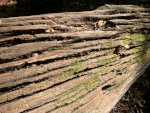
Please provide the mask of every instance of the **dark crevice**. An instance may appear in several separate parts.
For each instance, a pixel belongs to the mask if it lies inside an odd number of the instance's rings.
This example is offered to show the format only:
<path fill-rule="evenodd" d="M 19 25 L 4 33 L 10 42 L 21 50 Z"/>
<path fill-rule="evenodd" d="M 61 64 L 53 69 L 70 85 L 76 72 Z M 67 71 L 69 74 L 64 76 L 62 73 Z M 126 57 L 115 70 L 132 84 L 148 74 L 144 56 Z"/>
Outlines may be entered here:
<path fill-rule="evenodd" d="M 0 103 L 0 105 L 3 104 L 10 102 L 15 101 L 19 99 L 28 97 L 29 96 L 33 96 L 33 95 L 41 92 L 47 90 L 51 88 L 53 88 L 57 86 L 65 83 L 72 80 L 79 78 L 80 76 L 84 76 L 84 74 L 79 76 L 78 75 L 74 77 L 61 82 L 54 84 L 51 86 L 47 88 L 36 91 L 25 95 L 19 96 L 18 97 L 11 100 L 10 100 Z M 98 65 L 98 66 L 91 68 L 87 68 L 82 71 L 81 71 L 77 73 L 74 74 L 77 74 L 83 72 L 84 72 L 94 69 L 98 68 L 102 66 L 105 66 L 103 65 Z M 50 78 L 48 77 L 44 77 L 46 78 L 43 78 L 39 80 L 32 82 L 27 82 L 30 84 L 34 83 L 38 83 L 42 81 L 44 81 Z M 5 88 L 7 89 L 2 89 L 7 92 L 9 92 L 5 90 L 9 89 L 9 91 L 12 91 L 12 89 L 10 88 Z M 107 83 L 105 82 L 102 84 L 100 85 L 103 85 L 105 83 Z M 28 83 L 22 83 L 26 85 Z M 20 86 L 23 87 L 25 86 Z M 107 74 L 106 72 L 105 74 Z M 14 85 L 13 87 L 15 87 Z"/>
<path fill-rule="evenodd" d="M 20 30 L 7 32 L 7 30 L 5 33 L 1 33 L 3 34 L 3 37 L 14 36 L 22 35 L 25 34 L 29 34 L 33 35 L 39 33 L 37 34 L 41 33 L 45 33 L 45 30 L 47 29 L 38 29 L 34 30 L 30 29 L 28 30 Z"/>
<path fill-rule="evenodd" d="M 43 74 L 45 74 L 49 72 L 54 71 L 60 69 L 65 68 L 71 65 L 65 65 L 67 66 L 56 67 L 58 68 L 48 69 L 47 71 L 40 73 L 35 74 L 25 77 L 23 77 L 19 79 L 11 81 L 11 80 L 8 82 L 13 82 L 23 79 L 27 79 L 37 77 Z M 107 56 L 105 54 L 103 55 L 99 55 L 92 58 L 89 58 L 92 59 L 98 58 L 102 56 Z M 89 59 L 85 59 L 83 60 L 79 60 L 82 62 L 88 61 Z"/>
<path fill-rule="evenodd" d="M 88 38 L 90 37 L 81 39 L 75 39 L 72 41 L 71 42 L 71 43 L 76 43 L 86 41 L 98 40 L 107 39 L 114 39 L 118 37 L 119 36 L 121 36 L 119 35 L 123 33 L 124 32 L 116 34 L 115 34 L 111 36 L 99 37 L 97 37 L 93 38 L 95 37 Z M 70 43 L 70 42 L 69 42 L 69 43 Z"/>
<path fill-rule="evenodd" d="M 8 47 L 20 44 L 27 43 L 37 42 L 44 41 L 51 41 L 55 40 L 59 41 L 68 39 L 72 39 L 75 37 L 64 37 L 66 38 L 59 36 L 53 36 L 51 37 L 38 37 L 37 39 L 37 37 L 34 39 L 26 40 L 28 39 L 21 39 L 17 38 L 8 40 L 3 42 L 0 42 L 0 47 Z M 21 38 L 21 35 L 20 36 Z"/>
<path fill-rule="evenodd" d="M 93 49 L 81 52 L 82 53 L 77 53 L 70 55 L 62 57 L 55 58 L 53 59 L 49 59 L 42 61 L 38 61 L 34 63 L 27 63 L 27 62 L 23 64 L 18 66 L 14 66 L 1 69 L 0 70 L 0 74 L 3 73 L 10 72 L 11 71 L 18 70 L 22 68 L 26 68 L 32 66 L 34 64 L 38 65 L 37 66 L 42 64 L 46 64 L 57 61 L 57 60 L 61 60 L 71 58 L 77 57 L 84 56 L 88 55 L 90 52 L 98 52 L 99 51 L 113 49 L 111 48 L 100 48 L 98 49 Z M 26 54 L 28 55 L 20 56 L 20 59 L 25 59 L 29 57 L 30 56 L 32 55 L 30 54 Z M 46 51 L 44 50 L 42 51 L 37 51 L 34 53 L 42 54 L 43 51 Z M 6 62 L 2 60 L 4 59 L 0 59 L 1 61 Z M 9 60 L 10 62 L 10 59 Z"/>
<path fill-rule="evenodd" d="M 65 103 L 65 104 L 60 106 L 56 106 L 56 107 L 46 112 L 47 113 L 53 112 L 54 111 L 59 108 L 69 105 L 75 102 L 75 101 L 70 102 L 72 103 Z M 88 94 L 90 93 L 86 93 L 84 94 L 79 97 L 81 99 L 83 98 Z M 86 104 L 86 103 L 85 102 L 85 104 Z"/>
<path fill-rule="evenodd" d="M 84 19 L 81 21 L 88 21 L 95 22 L 100 20 L 101 18 L 102 20 L 105 19 L 107 21 L 111 19 L 125 19 L 132 20 L 130 19 L 135 19 L 139 18 L 135 15 L 137 14 L 132 14 L 134 15 L 126 16 L 120 16 L 112 17 L 114 16 L 110 17 L 94 17 L 88 16 L 90 17 L 87 16 L 82 18 Z"/>
<path fill-rule="evenodd" d="M 0 47 L 8 47 L 16 45 L 25 43 L 38 42 L 38 40 L 32 40 L 20 39 L 16 38 L 14 39 L 10 40 L 12 39 L 2 42 L 0 42 Z M 44 41 L 44 40 L 43 39 L 43 41 Z"/>
<path fill-rule="evenodd" d="M 113 85 L 109 84 L 104 86 L 103 85 L 102 90 L 105 90 L 111 88 L 113 86 L 115 85 Z"/>
<path fill-rule="evenodd" d="M 19 84 L 18 84 L 14 86 L 6 87 L 0 88 L 0 93 L 10 92 L 24 87 L 24 86 L 29 85 L 33 83 L 38 83 L 46 80 L 50 78 L 47 77 L 45 77 L 36 81 L 30 82 L 26 82 Z"/>
<path fill-rule="evenodd" d="M 33 53 L 37 53 L 39 55 L 46 51 L 50 51 L 50 49 L 49 48 L 57 48 L 61 48 L 61 46 L 55 46 L 51 47 L 47 48 L 48 49 L 44 49 L 39 51 L 40 50 L 36 51 L 26 54 L 22 55 L 15 58 L 7 59 L 0 59 L 0 63 L 3 64 L 3 63 L 7 63 L 15 61 L 17 61 L 29 58 L 30 56 L 31 58 Z M 55 51 L 52 49 L 51 50 L 51 51 Z"/>
<path fill-rule="evenodd" d="M 57 47 L 60 48 L 62 47 L 63 49 L 63 46 L 53 46 L 55 47 L 50 47 L 46 49 L 41 50 L 39 51 L 35 51 L 31 53 L 26 54 L 16 57 L 18 58 L 4 59 L 0 59 L 0 62 L 1 64 L 11 62 L 20 60 L 25 59 L 26 59 L 32 56 L 32 53 L 36 53 L 41 54 L 45 51 L 49 51 L 49 48 L 57 48 Z M 87 38 L 89 39 L 78 39 L 70 42 L 62 43 L 65 44 L 69 44 L 78 43 L 84 41 L 90 41 L 100 39 L 98 38 L 89 38 L 91 39 Z M 101 39 L 115 38 L 121 34 L 119 34 L 109 37 L 101 37 Z M 43 41 L 43 38 L 42 40 L 38 39 L 34 40 L 37 41 L 38 40 L 39 41 Z M 78 49 L 85 48 L 87 47 L 82 47 L 80 48 L 75 48 Z M 15 43 L 16 42 L 18 41 L 16 40 L 20 40 L 20 39 L 16 39 Z M 61 39 L 63 37 L 59 37 L 61 41 Z M 70 39 L 72 38 L 74 37 L 70 37 Z M 53 51 L 53 50 L 54 49 L 50 50 Z M 57 39 L 59 40 L 58 37 Z M 18 43 L 20 43 L 19 41 Z M 1 70 L 0 72 L 1 74 Z M 69 37 L 68 38 L 69 40 Z"/>
<path fill-rule="evenodd" d="M 4 92 L 2 93 L 7 92 L 8 92 L 16 90 L 21 88 L 27 85 L 34 83 L 38 83 L 46 80 L 49 79 L 50 76 L 46 77 L 45 77 L 39 80 L 31 82 L 26 82 L 19 84 L 15 86 L 1 88 L 0 91 L 0 92 Z M 23 77 L 26 78 L 30 78 L 40 76 L 42 74 L 48 73 L 50 71 L 55 70 L 58 68 L 54 69 L 41 73 L 35 74 L 36 75 L 31 75 L 28 77 Z M 87 68 L 80 72 L 85 72 L 93 69 L 98 68 L 102 66 L 105 66 L 103 65 L 98 65 L 97 67 L 89 68 Z M 107 74 L 108 73 L 104 73 L 103 76 Z M 63 67 L 58 67 L 61 68 L 65 68 Z M 74 73 L 74 74 L 78 74 L 79 72 L 78 73 Z M 128 62 L 125 62 L 122 64 L 126 63 Z M 114 65 L 109 65 L 112 66 Z M 18 78 L 17 80 L 19 80 Z M 13 80 L 12 82 L 14 82 Z M 51 77 L 52 79 L 52 76 Z"/>
<path fill-rule="evenodd" d="M 69 66 L 71 65 L 67 65 L 67 66 L 58 67 L 53 69 L 50 69 L 44 72 L 35 74 L 25 77 L 23 77 L 19 79 L 13 80 L 8 81 L 10 82 L 15 82 L 23 79 L 27 79 L 37 77 L 43 74 L 45 74 L 49 72 L 64 68 Z M 26 82 L 19 84 L 15 86 L 2 88 L 1 87 L 0 92 L 7 92 L 16 90 L 21 88 L 25 86 L 34 83 L 32 82 Z M 102 56 L 107 56 L 105 55 L 101 55 L 91 58 L 90 59 L 94 59 Z M 88 59 L 84 59 L 86 60 L 81 60 L 81 62 L 85 61 L 84 62 L 88 60 L 90 60 Z M 41 81 L 46 80 L 48 79 L 46 78 L 42 78 L 44 79 L 40 80 Z M 34 80 L 35 83 L 39 82 L 39 81 L 39 80 L 35 81 Z M 5 83 L 0 83 L 0 84 L 4 84 Z M 86 70 L 87 69 L 83 70 L 86 71 Z"/>
<path fill-rule="evenodd" d="M 77 110 L 81 107 L 88 103 L 88 102 L 85 103 L 80 105 L 74 108 L 71 112 L 72 113 Z"/>
<path fill-rule="evenodd" d="M 74 41 L 70 42 L 66 42 L 66 44 L 69 44 L 79 42 L 86 41 L 84 40 L 88 41 L 100 39 L 104 39 L 113 38 L 117 37 L 120 33 L 116 35 L 109 37 L 111 36 L 105 37 L 98 38 L 100 37 L 96 38 L 87 38 L 79 39 L 77 38 L 76 40 L 75 37 L 71 36 L 64 37 L 60 36 L 45 37 L 38 37 L 34 39 L 31 40 L 23 39 L 16 38 L 11 40 L 12 39 L 2 42 L 0 42 L 0 47 L 8 47 L 20 44 L 27 43 L 37 42 L 44 41 L 51 41 L 55 40 L 60 41 L 68 39 L 75 39 Z"/>
<path fill-rule="evenodd" d="M 52 102 L 56 102 L 57 100 L 58 99 L 54 99 L 54 100 L 47 102 L 38 106 L 25 110 L 19 113 L 25 113 L 33 110 L 41 107 Z"/>
<path fill-rule="evenodd" d="M 102 83 L 97 85 L 97 86 L 90 91 L 84 94 L 79 97 L 81 99 L 88 95 L 90 93 L 96 90 L 97 88 L 111 80 L 113 78 L 111 78 L 107 80 Z M 59 108 L 63 107 L 67 105 L 69 105 L 75 102 L 75 101 L 70 102 L 72 103 L 67 103 L 63 105 L 59 106 L 56 106 L 55 108 L 48 111 L 45 113 L 49 113 L 54 111 Z M 83 104 L 85 104 L 91 101 L 92 100 L 89 101 L 85 103 Z M 76 111 L 78 109 L 77 107 Z M 72 112 L 73 112 L 73 111 L 72 110 Z"/>
<path fill-rule="evenodd" d="M 18 86 L 20 88 L 26 86 L 24 85 L 28 85 L 34 83 L 38 83 L 42 81 L 44 81 L 50 78 L 48 77 L 44 77 L 46 78 L 43 78 L 39 80 L 32 82 L 24 82 L 26 83 L 19 84 L 15 86 L 2 88 L 1 87 L 0 92 L 7 92 L 12 91 L 17 89 Z M 64 83 L 70 81 L 68 80 L 72 80 L 79 77 L 80 76 L 76 76 L 72 78 L 65 81 L 63 81 L 59 83 L 57 83 L 53 85 L 48 88 L 34 92 L 33 93 L 22 96 L 20 96 L 15 99 L 11 100 L 1 103 L 0 104 L 2 104 L 13 101 L 19 98 L 19 99 L 22 98 L 29 96 L 30 96 L 39 92 L 41 92 L 48 89 L 52 88 L 56 86 Z M 90 70 L 96 68 L 103 66 L 101 64 L 100 66 L 89 69 L 91 68 L 88 68 L 84 69 L 84 70 L 77 73 L 74 74 L 76 74 Z"/>
<path fill-rule="evenodd" d="M 0 105 L 5 104 L 9 102 L 15 101 L 21 99 L 21 98 L 25 98 L 29 96 L 32 96 L 43 91 L 45 91 L 49 89 L 53 88 L 57 86 L 65 83 L 74 79 L 80 78 L 78 77 L 80 76 L 75 76 L 75 77 L 68 79 L 64 81 L 62 81 L 58 83 L 56 83 L 51 86 L 47 88 L 36 91 L 31 93 L 19 96 L 18 97 L 11 100 L 10 100 L 0 103 Z M 33 83 L 41 82 L 41 80 L 37 80 L 39 81 L 34 81 Z M 48 78 L 47 76 L 45 79 Z"/>

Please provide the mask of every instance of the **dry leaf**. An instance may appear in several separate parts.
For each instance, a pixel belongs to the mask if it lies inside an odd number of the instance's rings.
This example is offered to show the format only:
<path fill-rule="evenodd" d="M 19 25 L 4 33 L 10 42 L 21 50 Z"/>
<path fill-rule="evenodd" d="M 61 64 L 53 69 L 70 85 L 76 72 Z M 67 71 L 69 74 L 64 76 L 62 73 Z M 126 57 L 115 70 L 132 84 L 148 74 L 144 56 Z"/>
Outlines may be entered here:
<path fill-rule="evenodd" d="M 101 27 L 105 25 L 106 23 L 106 21 L 99 20 L 98 22 L 98 26 Z"/>
<path fill-rule="evenodd" d="M 97 29 L 105 25 L 106 23 L 106 21 L 99 20 L 99 21 L 94 24 L 94 28 Z"/>
<path fill-rule="evenodd" d="M 54 29 L 49 26 L 48 27 L 45 31 L 47 33 L 53 33 L 54 31 Z"/>

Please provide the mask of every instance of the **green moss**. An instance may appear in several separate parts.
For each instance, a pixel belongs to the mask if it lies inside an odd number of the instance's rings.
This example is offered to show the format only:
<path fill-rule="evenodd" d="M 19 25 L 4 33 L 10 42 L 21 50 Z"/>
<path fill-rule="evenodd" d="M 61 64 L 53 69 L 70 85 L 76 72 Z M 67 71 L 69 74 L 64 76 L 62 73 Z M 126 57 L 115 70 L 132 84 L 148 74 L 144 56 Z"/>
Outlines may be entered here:
<path fill-rule="evenodd" d="M 137 25 L 128 25 L 128 29 L 129 28 L 133 31 L 143 29 L 145 27 L 141 24 Z"/>
<path fill-rule="evenodd" d="M 135 26 L 133 25 L 128 25 L 128 28 L 133 28 Z"/>
<path fill-rule="evenodd" d="M 112 49 L 111 48 L 107 54 L 108 55 L 113 55 L 114 57 L 118 55 L 114 54 L 113 54 L 115 50 L 115 48 Z"/>
<path fill-rule="evenodd" d="M 109 70 L 107 66 L 103 66 L 101 70 L 102 73 L 108 73 Z"/>
<path fill-rule="evenodd" d="M 100 74 L 100 71 L 96 71 L 95 73 L 96 75 Z"/>
<path fill-rule="evenodd" d="M 130 60 L 131 64 L 135 63 L 135 61 L 132 57 Z"/>
<path fill-rule="evenodd" d="M 149 36 L 146 36 L 140 33 L 137 33 L 133 34 L 125 34 L 121 36 L 126 40 L 122 43 L 127 43 L 129 42 L 127 41 L 132 42 L 133 45 L 136 45 L 146 41 L 149 39 Z M 130 40 L 132 41 L 129 41 Z"/>
<path fill-rule="evenodd" d="M 150 48 L 148 48 L 146 52 L 146 57 L 149 58 L 150 56 Z"/>
<path fill-rule="evenodd" d="M 131 35 L 131 38 L 138 42 L 142 42 L 146 41 L 146 37 L 144 35 L 139 33 L 140 34 L 135 34 Z"/>
<path fill-rule="evenodd" d="M 76 96 L 78 94 L 75 94 L 71 96 L 58 101 L 53 105 L 55 106 L 59 106 L 63 105 L 67 103 L 71 103 Z"/>
<path fill-rule="evenodd" d="M 60 74 L 64 77 L 68 77 L 73 75 L 74 74 L 79 72 L 83 70 L 83 68 L 75 68 L 68 71 L 64 72 L 63 72 Z"/>
<path fill-rule="evenodd" d="M 124 39 L 123 44 L 129 44 L 131 42 L 129 40 L 125 40 Z"/>
<path fill-rule="evenodd" d="M 143 29 L 145 27 L 141 24 L 137 26 L 136 25 L 136 29 Z"/>
<path fill-rule="evenodd" d="M 90 79 L 84 83 L 85 90 L 88 92 L 92 91 L 94 87 L 98 84 L 100 80 L 98 76 L 94 76 L 96 77 Z"/>
<path fill-rule="evenodd" d="M 144 56 L 139 57 L 137 58 L 137 62 L 141 63 L 144 59 Z"/>
<path fill-rule="evenodd" d="M 124 34 L 121 36 L 125 39 L 131 39 L 131 38 L 130 34 Z"/>
<path fill-rule="evenodd" d="M 83 85 L 84 84 L 80 84 L 76 86 L 73 91 L 77 92 L 78 91 L 80 90 Z"/>
<path fill-rule="evenodd" d="M 108 59 L 104 59 L 100 60 L 100 62 L 105 64 L 110 63 L 111 63 L 112 59 L 111 61 L 111 58 L 106 58 Z"/>
<path fill-rule="evenodd" d="M 96 71 L 94 72 L 90 72 L 90 75 L 99 75 L 100 73 L 100 71 Z"/>
<path fill-rule="evenodd" d="M 104 42 L 106 43 L 102 43 L 102 45 L 103 47 L 108 46 L 112 46 L 113 43 L 111 42 Z"/>
<path fill-rule="evenodd" d="M 136 53 L 140 51 L 139 50 L 138 48 L 134 48 L 133 50 L 132 48 L 132 53 Z"/>
<path fill-rule="evenodd" d="M 78 60 L 74 62 L 70 65 L 74 67 L 83 65 L 82 62 L 81 62 Z"/>
<path fill-rule="evenodd" d="M 78 95 L 80 94 L 81 88 L 83 92 L 84 91 L 88 92 L 92 91 L 94 87 L 96 87 L 100 80 L 98 76 L 94 76 L 92 77 L 88 80 L 82 83 L 81 83 L 75 87 L 58 95 L 57 97 L 59 98 L 55 104 L 53 105 L 55 106 L 59 106 L 63 105 L 67 103 L 71 103 L 73 101 L 77 101 L 84 97 L 83 95 L 79 96 Z"/>
<path fill-rule="evenodd" d="M 70 65 L 72 69 L 68 71 L 63 72 L 61 73 L 62 77 L 67 77 L 72 76 L 72 75 L 81 71 L 84 70 L 82 67 L 83 64 L 81 64 L 83 63 L 78 60 L 76 61 Z"/>

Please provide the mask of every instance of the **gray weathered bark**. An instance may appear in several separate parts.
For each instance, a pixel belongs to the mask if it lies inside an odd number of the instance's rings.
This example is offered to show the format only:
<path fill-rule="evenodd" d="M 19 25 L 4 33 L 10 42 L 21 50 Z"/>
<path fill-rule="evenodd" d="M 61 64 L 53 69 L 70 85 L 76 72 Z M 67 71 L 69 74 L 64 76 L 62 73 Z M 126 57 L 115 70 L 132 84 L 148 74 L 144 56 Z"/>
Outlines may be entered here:
<path fill-rule="evenodd" d="M 136 79 L 142 74 L 149 64 L 150 58 L 150 13 L 150 9 L 132 5 L 105 5 L 93 11 L 46 14 L 33 16 L 1 18 L 0 31 L 0 100 L 0 111 L 3 113 L 33 112 L 38 113 L 48 112 L 57 113 L 105 113 L 109 112 L 116 103 Z"/>

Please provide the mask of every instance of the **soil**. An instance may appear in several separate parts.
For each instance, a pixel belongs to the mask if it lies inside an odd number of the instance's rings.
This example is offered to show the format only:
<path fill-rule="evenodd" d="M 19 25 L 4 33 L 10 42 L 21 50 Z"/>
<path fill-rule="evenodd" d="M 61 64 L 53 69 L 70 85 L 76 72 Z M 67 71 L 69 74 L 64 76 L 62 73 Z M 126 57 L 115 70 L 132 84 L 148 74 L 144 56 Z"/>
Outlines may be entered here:
<path fill-rule="evenodd" d="M 150 113 L 150 92 L 149 94 L 150 90 L 150 65 L 147 70 L 145 72 L 133 85 L 122 98 L 118 103 L 115 108 L 110 112 L 112 113 Z"/>

